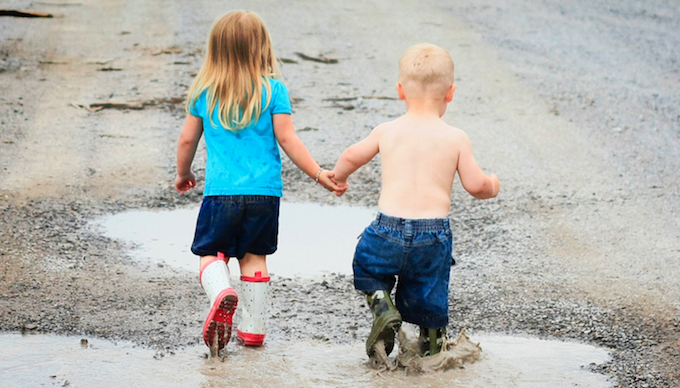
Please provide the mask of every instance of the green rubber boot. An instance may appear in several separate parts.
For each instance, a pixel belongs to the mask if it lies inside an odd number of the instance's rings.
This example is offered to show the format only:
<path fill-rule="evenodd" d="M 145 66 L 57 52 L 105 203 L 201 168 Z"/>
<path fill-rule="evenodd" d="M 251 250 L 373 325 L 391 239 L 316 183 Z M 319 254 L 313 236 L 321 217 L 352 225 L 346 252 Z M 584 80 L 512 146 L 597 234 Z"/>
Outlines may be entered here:
<path fill-rule="evenodd" d="M 445 328 L 436 328 L 438 329 L 426 328 L 421 326 L 419 339 L 420 349 L 421 355 L 424 357 L 434 355 L 440 352 L 444 343 L 446 342 L 446 332 Z"/>
<path fill-rule="evenodd" d="M 383 340 L 386 354 L 389 355 L 394 348 L 395 334 L 399 329 L 402 323 L 402 319 L 400 314 L 394 305 L 388 292 L 383 290 L 366 293 L 366 299 L 373 316 L 373 326 L 366 343 L 366 348 L 367 354 L 370 358 L 375 353 L 374 346 L 379 340 Z"/>

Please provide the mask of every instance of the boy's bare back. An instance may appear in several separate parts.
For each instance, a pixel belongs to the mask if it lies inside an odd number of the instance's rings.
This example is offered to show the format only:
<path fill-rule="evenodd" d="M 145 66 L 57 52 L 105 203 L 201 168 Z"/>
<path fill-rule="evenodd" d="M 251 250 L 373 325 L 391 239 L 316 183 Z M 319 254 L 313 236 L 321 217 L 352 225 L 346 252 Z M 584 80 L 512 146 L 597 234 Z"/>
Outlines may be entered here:
<path fill-rule="evenodd" d="M 448 217 L 450 208 L 450 197 L 455 175 L 458 171 L 465 189 L 478 198 L 486 198 L 495 195 L 492 185 L 485 187 L 489 179 L 479 168 L 472 155 L 470 142 L 466 134 L 461 130 L 450 126 L 438 117 L 424 118 L 407 114 L 395 120 L 379 125 L 368 137 L 348 149 L 347 157 L 371 160 L 376 153 L 381 153 L 382 187 L 379 202 L 380 211 L 388 215 L 404 218 L 437 218 Z"/>
<path fill-rule="evenodd" d="M 403 218 L 434 218 L 447 217 L 449 212 L 451 190 L 458 162 L 459 146 L 464 135 L 460 130 L 449 126 L 439 118 L 421 119 L 407 114 L 394 121 L 383 124 L 375 129 L 382 166 L 382 188 L 379 203 L 380 210 L 386 214 Z"/>

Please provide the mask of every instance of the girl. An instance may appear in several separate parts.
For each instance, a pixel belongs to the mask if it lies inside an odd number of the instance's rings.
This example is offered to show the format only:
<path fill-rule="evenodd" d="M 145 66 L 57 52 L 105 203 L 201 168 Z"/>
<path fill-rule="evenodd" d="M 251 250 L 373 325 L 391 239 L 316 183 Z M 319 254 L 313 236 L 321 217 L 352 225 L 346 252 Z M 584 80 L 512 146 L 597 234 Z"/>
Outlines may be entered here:
<path fill-rule="evenodd" d="M 205 62 L 189 90 L 186 121 L 178 142 L 176 190 L 182 194 L 197 184 L 191 168 L 199 140 L 204 134 L 207 150 L 206 182 L 191 251 L 200 257 L 200 283 L 210 299 L 211 308 L 203 328 L 204 339 L 214 357 L 230 340 L 233 314 L 239 299 L 230 284 L 227 262 L 232 257 L 238 258 L 242 284 L 242 320 L 237 331 L 238 338 L 246 345 L 260 346 L 264 342 L 268 276 L 266 256 L 277 250 L 279 203 L 282 192 L 280 146 L 296 166 L 317 182 L 339 196 L 346 190 L 332 182 L 333 173 L 320 168 L 296 135 L 291 116 L 290 100 L 286 87 L 277 79 L 279 72 L 267 29 L 257 14 L 246 11 L 233 11 L 217 19 L 213 25 L 208 38 Z"/>

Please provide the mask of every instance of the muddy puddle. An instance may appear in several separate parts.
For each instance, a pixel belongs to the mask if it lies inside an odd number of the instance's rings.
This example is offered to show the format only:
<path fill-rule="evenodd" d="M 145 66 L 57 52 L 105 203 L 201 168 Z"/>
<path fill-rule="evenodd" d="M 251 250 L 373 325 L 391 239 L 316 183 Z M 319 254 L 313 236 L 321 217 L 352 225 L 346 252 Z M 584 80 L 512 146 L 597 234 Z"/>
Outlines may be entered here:
<path fill-rule="evenodd" d="M 282 202 L 280 213 L 279 247 L 276 253 L 268 257 L 269 270 L 272 275 L 282 277 L 314 277 L 331 273 L 351 274 L 352 259 L 358 236 L 377 214 L 376 210 L 359 207 L 341 206 L 330 206 Z M 191 253 L 190 249 L 199 208 L 195 208 L 156 212 L 150 211 L 132 211 L 108 216 L 94 222 L 94 227 L 108 237 L 134 244 L 135 248 L 130 253 L 136 260 L 165 265 L 194 272 L 198 272 L 198 258 Z M 239 274 L 238 265 L 233 259 L 230 264 L 231 274 Z"/>
<path fill-rule="evenodd" d="M 3 387 L 67 386 L 74 387 L 192 387 L 201 388 L 216 387 L 368 387 L 403 388 L 416 386 L 423 387 L 571 387 L 578 386 L 594 388 L 614 386 L 602 376 L 592 373 L 581 367 L 593 363 L 599 364 L 609 360 L 605 350 L 577 343 L 483 334 L 470 336 L 473 341 L 482 343 L 482 359 L 463 368 L 418 375 L 407 375 L 402 371 L 378 373 L 368 367 L 363 345 L 334 345 L 326 343 L 268 343 L 261 349 L 242 347 L 231 342 L 225 359 L 204 359 L 206 348 L 198 346 L 161 354 L 152 350 L 140 348 L 125 342 L 114 343 L 93 338 L 68 337 L 41 335 L 1 334 L 0 339 L 0 379 Z"/>
<path fill-rule="evenodd" d="M 53 386 L 142 387 L 324 387 L 475 387 L 610 387 L 614 385 L 603 376 L 590 372 L 585 366 L 607 362 L 609 357 L 607 350 L 573 342 L 549 341 L 532 338 L 477 333 L 470 335 L 472 341 L 481 344 L 481 360 L 448 371 L 409 375 L 404 370 L 377 372 L 369 367 L 363 343 L 342 345 L 325 342 L 267 342 L 263 348 L 245 348 L 232 341 L 223 360 L 205 358 L 208 348 L 199 346 L 160 353 L 124 342 L 114 343 L 89 337 L 86 344 L 78 337 L 10 334 L 0 335 L 0 381 L 11 387 Z M 356 207 L 281 203 L 279 251 L 268 259 L 271 274 L 283 277 L 314 277 L 333 272 L 351 274 L 351 261 L 357 237 L 376 215 L 374 210 Z M 109 216 L 96 221 L 94 225 L 104 235 L 135 245 L 131 255 L 137 260 L 152 264 L 161 264 L 193 272 L 197 271 L 197 258 L 189 251 L 198 207 L 165 212 L 135 211 Z M 232 261 L 232 275 L 239 272 Z"/>

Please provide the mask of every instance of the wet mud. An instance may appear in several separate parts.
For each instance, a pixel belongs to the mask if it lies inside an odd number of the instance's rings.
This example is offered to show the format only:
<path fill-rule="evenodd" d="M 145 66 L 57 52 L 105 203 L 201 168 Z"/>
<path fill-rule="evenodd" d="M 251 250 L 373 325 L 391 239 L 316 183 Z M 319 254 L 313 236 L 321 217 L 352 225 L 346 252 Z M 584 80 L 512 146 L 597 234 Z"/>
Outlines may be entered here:
<path fill-rule="evenodd" d="M 397 365 L 404 368 L 409 373 L 419 372 L 422 373 L 429 373 L 457 368 L 461 368 L 467 363 L 473 363 L 481 359 L 481 353 L 482 349 L 479 343 L 472 342 L 463 329 L 453 341 L 445 341 L 440 352 L 434 355 L 420 358 L 417 346 L 418 342 L 414 333 L 403 330 L 399 332 L 400 352 L 396 359 Z M 400 343 L 404 343 L 403 347 Z"/>
<path fill-rule="evenodd" d="M 380 340 L 374 345 L 375 354 L 369 359 L 369 365 L 376 370 L 385 371 L 403 370 L 406 374 L 431 373 L 445 371 L 464 367 L 465 363 L 473 363 L 481 359 L 481 348 L 478 343 L 473 343 L 463 329 L 458 335 L 456 339 L 444 343 L 440 352 L 431 356 L 423 356 L 421 351 L 417 336 L 409 327 L 404 327 L 397 332 L 398 348 L 398 353 L 394 359 L 390 358 L 386 353 L 384 341 Z"/>

